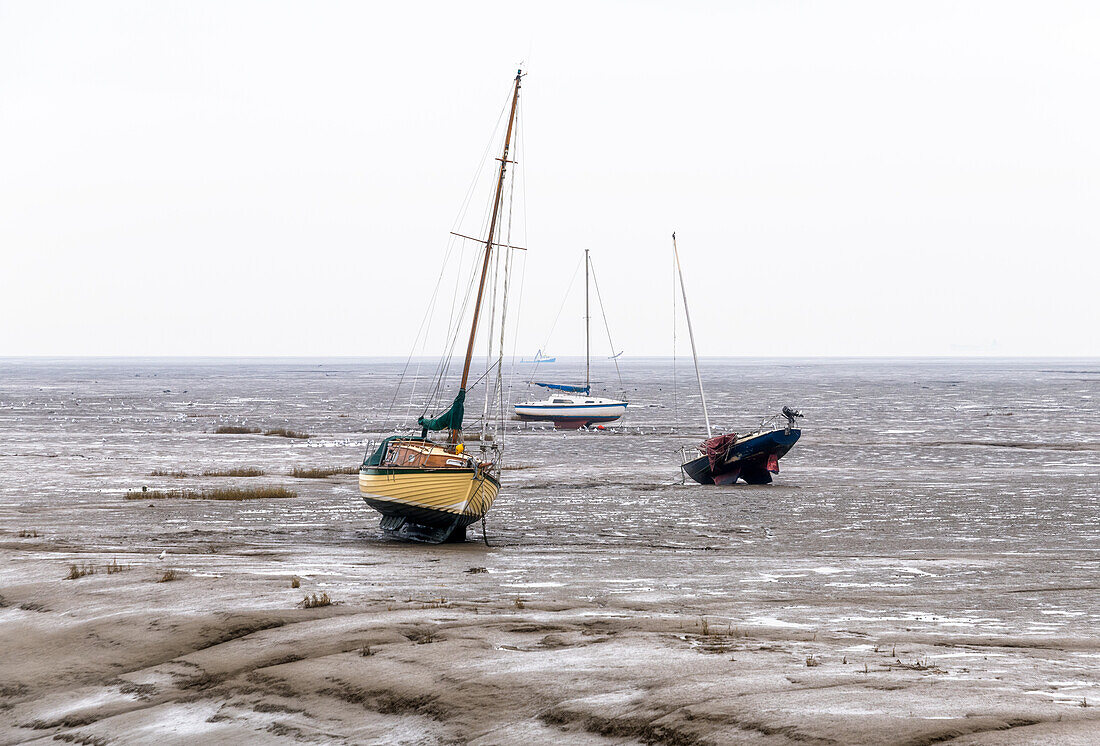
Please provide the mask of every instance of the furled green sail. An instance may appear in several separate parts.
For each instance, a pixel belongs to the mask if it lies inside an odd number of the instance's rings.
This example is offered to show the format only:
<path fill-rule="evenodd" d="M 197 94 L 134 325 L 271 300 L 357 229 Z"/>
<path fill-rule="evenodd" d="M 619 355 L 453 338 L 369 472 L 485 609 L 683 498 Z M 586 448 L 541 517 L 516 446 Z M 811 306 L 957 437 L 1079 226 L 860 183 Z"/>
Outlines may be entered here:
<path fill-rule="evenodd" d="M 464 413 L 464 402 L 466 394 L 465 389 L 460 389 L 450 408 L 445 412 L 434 418 L 426 418 L 422 416 L 418 418 L 418 424 L 423 428 L 425 436 L 428 431 L 440 431 L 446 429 L 461 430 Z"/>

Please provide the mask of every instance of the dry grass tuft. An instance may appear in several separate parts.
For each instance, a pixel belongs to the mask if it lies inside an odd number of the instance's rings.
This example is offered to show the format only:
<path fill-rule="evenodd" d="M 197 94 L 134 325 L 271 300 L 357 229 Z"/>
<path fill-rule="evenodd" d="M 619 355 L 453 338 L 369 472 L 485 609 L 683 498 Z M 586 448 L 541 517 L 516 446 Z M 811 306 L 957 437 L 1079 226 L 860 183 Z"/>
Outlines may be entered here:
<path fill-rule="evenodd" d="M 39 535 L 36 529 L 26 530 L 28 529 L 23 529 L 19 531 L 18 536 L 20 538 L 38 538 Z"/>
<path fill-rule="evenodd" d="M 91 565 L 83 563 L 79 565 L 75 564 L 70 565 L 70 570 L 65 579 L 73 580 L 81 578 L 95 573 L 95 568 Z"/>
<path fill-rule="evenodd" d="M 217 434 L 257 434 L 262 431 L 258 428 L 244 426 L 226 425 L 220 425 L 215 428 L 214 433 Z"/>
<path fill-rule="evenodd" d="M 229 501 L 239 501 L 255 499 L 292 498 L 297 497 L 297 493 L 284 487 L 266 486 L 258 487 L 231 487 L 189 490 L 151 490 L 139 492 L 127 492 L 125 496 L 127 500 L 190 499 L 220 500 Z"/>
<path fill-rule="evenodd" d="M 172 471 L 161 469 L 155 469 L 150 474 L 150 476 L 159 477 L 164 477 L 185 478 L 190 476 L 187 472 L 180 470 Z"/>
<path fill-rule="evenodd" d="M 106 574 L 110 575 L 131 569 L 131 565 L 120 565 L 117 561 L 117 559 L 113 559 L 111 563 L 107 564 L 105 567 Z"/>
<path fill-rule="evenodd" d="M 374 653 L 371 648 L 369 644 L 365 644 L 360 650 L 360 657 L 371 657 Z"/>
<path fill-rule="evenodd" d="M 300 587 L 300 578 L 296 577 L 292 577 L 290 585 L 291 588 L 296 589 Z"/>
<path fill-rule="evenodd" d="M 264 431 L 264 436 L 274 436 L 298 439 L 307 439 L 311 437 L 310 434 L 295 431 L 284 428 L 276 428 Z"/>
<path fill-rule="evenodd" d="M 808 667 L 815 667 L 821 665 L 821 661 L 812 654 L 805 659 L 805 665 Z"/>
<path fill-rule="evenodd" d="M 344 475 L 357 474 L 359 471 L 359 466 L 345 466 L 341 467 L 314 467 L 310 468 L 300 467 L 294 467 L 289 475 L 296 478 L 323 478 L 335 475 Z"/>
<path fill-rule="evenodd" d="M 255 477 L 262 476 L 266 473 L 259 468 L 253 467 L 237 467 L 233 468 L 216 470 L 205 470 L 202 475 L 208 477 Z"/>
<path fill-rule="evenodd" d="M 488 573 L 488 569 L 484 567 L 471 567 L 464 572 L 471 574 L 477 574 Z"/>
<path fill-rule="evenodd" d="M 156 582 L 161 583 L 174 581 L 178 579 L 179 575 L 176 570 L 172 569 L 168 569 L 163 571 L 162 575 L 158 578 Z"/>
<path fill-rule="evenodd" d="M 514 608 L 519 609 L 525 609 L 525 604 L 522 599 L 516 598 L 514 601 Z"/>
<path fill-rule="evenodd" d="M 322 607 L 331 605 L 332 601 L 326 592 L 322 592 L 320 595 L 316 594 L 308 595 L 298 605 L 305 609 Z"/>

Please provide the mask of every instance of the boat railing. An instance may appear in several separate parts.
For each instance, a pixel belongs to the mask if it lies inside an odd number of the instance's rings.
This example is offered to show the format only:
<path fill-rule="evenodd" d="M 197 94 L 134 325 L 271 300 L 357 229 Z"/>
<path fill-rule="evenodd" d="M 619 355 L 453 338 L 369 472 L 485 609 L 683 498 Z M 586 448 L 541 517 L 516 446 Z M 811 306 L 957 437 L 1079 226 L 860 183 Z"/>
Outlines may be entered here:
<path fill-rule="evenodd" d="M 475 447 L 462 441 L 455 443 L 443 441 L 422 441 L 418 436 L 408 436 L 408 440 L 427 443 L 432 447 L 457 456 L 477 458 L 474 452 Z M 366 464 L 383 441 L 376 439 L 369 439 L 367 444 L 362 463 Z M 499 463 L 501 450 L 495 442 L 491 446 L 492 456 L 487 460 L 495 465 Z M 482 458 L 483 462 L 487 444 L 481 444 Z M 397 441 L 403 439 L 399 437 Z"/>
<path fill-rule="evenodd" d="M 799 410 L 792 410 L 785 406 L 782 412 L 767 416 L 761 420 L 760 424 L 754 432 L 748 434 L 749 437 L 765 432 L 781 429 L 788 433 L 796 424 L 796 418 L 803 416 Z"/>

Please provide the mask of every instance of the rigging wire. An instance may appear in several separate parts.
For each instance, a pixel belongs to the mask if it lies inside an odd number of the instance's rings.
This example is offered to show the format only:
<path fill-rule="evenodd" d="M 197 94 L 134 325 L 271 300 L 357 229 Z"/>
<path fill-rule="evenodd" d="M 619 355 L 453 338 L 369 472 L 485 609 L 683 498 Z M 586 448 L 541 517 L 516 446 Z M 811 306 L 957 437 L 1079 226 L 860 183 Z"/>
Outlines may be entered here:
<path fill-rule="evenodd" d="M 419 343 L 426 345 L 439 292 L 447 266 L 453 253 L 456 243 L 453 236 L 448 241 L 442 266 L 423 318 L 401 373 L 385 417 L 385 423 L 389 420 Z M 452 224 L 454 228 L 459 227 L 466 213 L 489 154 L 500 128 L 510 97 L 505 98 L 492 132 L 487 141 L 462 201 Z M 408 426 L 409 410 L 414 406 L 416 384 L 420 377 L 421 362 L 418 360 L 413 379 L 409 401 L 402 427 Z M 452 298 L 452 319 L 453 315 L 454 298 L 457 294 L 457 276 L 456 289 Z M 462 263 L 461 257 L 457 264 L 460 269 Z"/>
<path fill-rule="evenodd" d="M 541 348 L 545 350 L 548 343 L 551 336 L 552 336 L 565 305 L 568 300 L 572 288 L 583 262 L 583 257 L 578 261 L 562 301 L 550 330 Z M 540 361 L 536 359 L 534 368 L 532 372 L 532 378 L 536 375 Z"/>
<path fill-rule="evenodd" d="M 518 345 L 520 314 L 522 311 L 526 269 L 526 252 L 523 252 L 517 313 L 513 333 L 511 362 L 508 389 L 508 400 L 512 401 L 512 391 L 516 376 L 516 352 Z M 521 193 L 521 202 L 523 210 L 523 240 L 526 245 L 528 234 L 526 187 L 526 169 L 519 170 Z M 521 164 L 526 162 L 525 139 L 525 129 L 523 122 L 524 102 L 520 101 L 518 116 L 521 127 L 517 133 L 517 151 L 520 156 L 519 160 Z M 503 431 L 503 391 L 502 398 L 501 414 Z"/>
<path fill-rule="evenodd" d="M 625 392 L 625 388 L 622 378 L 614 345 L 612 339 L 605 309 L 600 292 L 593 263 L 589 257 L 589 263 L 592 274 L 593 284 L 595 287 L 600 308 L 609 342 L 612 357 L 621 389 Z"/>

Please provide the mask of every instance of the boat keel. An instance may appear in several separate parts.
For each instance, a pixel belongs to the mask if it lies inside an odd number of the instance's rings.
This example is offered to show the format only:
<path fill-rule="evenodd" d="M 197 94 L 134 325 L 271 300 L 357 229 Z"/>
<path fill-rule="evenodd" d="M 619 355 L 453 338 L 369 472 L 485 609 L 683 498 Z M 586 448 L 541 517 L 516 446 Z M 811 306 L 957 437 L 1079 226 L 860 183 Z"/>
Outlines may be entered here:
<path fill-rule="evenodd" d="M 402 540 L 433 544 L 452 543 L 462 542 L 466 540 L 466 531 L 461 518 L 457 518 L 451 525 L 431 526 L 415 522 L 404 516 L 394 515 L 384 515 L 380 522 L 380 528 L 390 537 Z"/>

